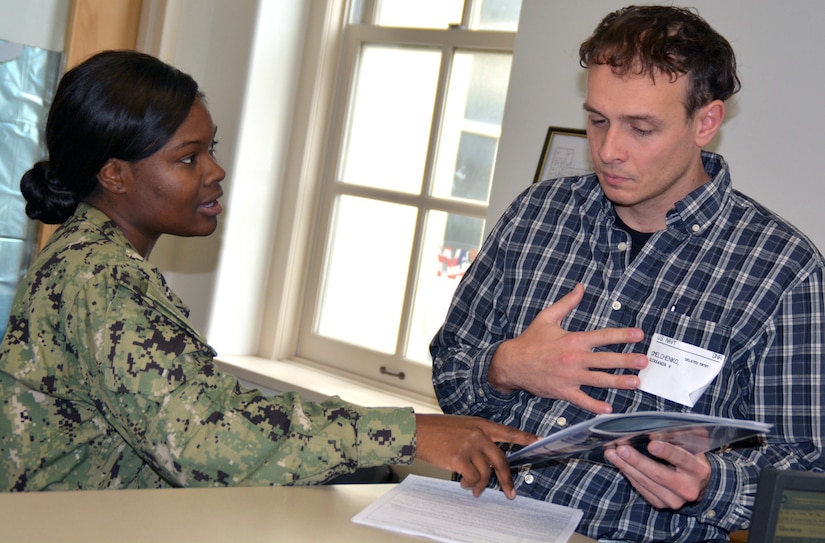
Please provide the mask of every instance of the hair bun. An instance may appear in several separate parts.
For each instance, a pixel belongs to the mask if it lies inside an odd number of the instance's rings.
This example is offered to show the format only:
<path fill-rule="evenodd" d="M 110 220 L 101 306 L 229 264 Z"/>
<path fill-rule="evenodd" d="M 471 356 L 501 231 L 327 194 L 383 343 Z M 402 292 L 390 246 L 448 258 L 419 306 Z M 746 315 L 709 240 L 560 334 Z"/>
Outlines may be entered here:
<path fill-rule="evenodd" d="M 49 224 L 59 224 L 65 222 L 74 212 L 78 203 L 73 193 L 66 188 L 55 175 L 49 161 L 45 160 L 36 163 L 31 169 L 24 174 L 21 180 L 21 191 L 27 202 L 26 213 L 30 218 Z"/>

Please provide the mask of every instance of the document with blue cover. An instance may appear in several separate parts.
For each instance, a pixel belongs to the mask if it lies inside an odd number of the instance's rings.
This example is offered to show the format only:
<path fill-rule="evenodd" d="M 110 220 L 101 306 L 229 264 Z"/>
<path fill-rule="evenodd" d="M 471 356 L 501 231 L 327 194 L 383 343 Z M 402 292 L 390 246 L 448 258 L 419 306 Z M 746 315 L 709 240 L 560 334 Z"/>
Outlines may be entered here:
<path fill-rule="evenodd" d="M 603 457 L 603 449 L 623 444 L 632 446 L 645 453 L 647 444 L 652 440 L 663 441 L 677 445 L 695 454 L 709 451 L 768 432 L 772 428 L 770 424 L 753 421 L 710 416 L 701 414 L 684 412 L 652 412 L 600 415 L 545 437 L 530 445 L 507 453 L 511 464 L 535 463 L 565 457 L 587 455 L 588 459 L 597 460 Z"/>

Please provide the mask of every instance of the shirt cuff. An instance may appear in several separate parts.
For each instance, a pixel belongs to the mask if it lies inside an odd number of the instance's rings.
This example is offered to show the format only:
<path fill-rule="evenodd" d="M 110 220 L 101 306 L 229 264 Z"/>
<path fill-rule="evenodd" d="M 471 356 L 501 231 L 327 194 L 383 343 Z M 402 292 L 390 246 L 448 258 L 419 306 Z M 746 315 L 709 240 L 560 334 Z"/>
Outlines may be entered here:
<path fill-rule="evenodd" d="M 488 376 L 492 358 L 496 350 L 503 342 L 499 342 L 485 348 L 477 358 L 478 363 L 473 368 L 474 376 L 473 382 L 477 384 L 477 388 L 473 392 L 474 397 L 472 403 L 478 405 L 482 405 L 486 408 L 485 416 L 492 417 L 500 411 L 500 407 L 509 404 L 518 394 L 518 390 L 511 393 L 506 393 L 499 391 L 492 386 L 489 381 Z"/>
<path fill-rule="evenodd" d="M 702 499 L 699 503 L 683 508 L 679 513 L 696 515 L 701 522 L 717 526 L 728 531 L 736 531 L 747 525 L 750 515 L 749 504 L 744 501 L 746 493 L 737 469 L 728 461 L 716 454 L 708 454 L 707 457 L 711 465 L 711 477 Z"/>

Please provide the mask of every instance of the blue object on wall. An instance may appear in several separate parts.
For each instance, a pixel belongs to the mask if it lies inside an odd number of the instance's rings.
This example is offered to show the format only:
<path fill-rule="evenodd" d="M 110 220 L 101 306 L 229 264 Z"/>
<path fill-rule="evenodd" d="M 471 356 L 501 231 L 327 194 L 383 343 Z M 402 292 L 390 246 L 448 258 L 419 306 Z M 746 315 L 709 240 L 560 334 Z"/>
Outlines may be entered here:
<path fill-rule="evenodd" d="M 20 192 L 20 178 L 35 162 L 44 158 L 46 154 L 43 136 L 47 114 L 59 78 L 61 57 L 59 53 L 0 40 L 0 335 L 4 334 L 16 288 L 28 264 L 35 245 L 37 226 L 25 214 L 25 201 Z"/>

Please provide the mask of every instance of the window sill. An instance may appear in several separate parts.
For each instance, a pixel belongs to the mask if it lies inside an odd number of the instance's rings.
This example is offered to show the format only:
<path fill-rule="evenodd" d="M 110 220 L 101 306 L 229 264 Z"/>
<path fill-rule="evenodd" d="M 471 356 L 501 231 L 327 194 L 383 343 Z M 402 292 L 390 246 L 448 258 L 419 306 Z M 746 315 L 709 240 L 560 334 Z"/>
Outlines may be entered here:
<path fill-rule="evenodd" d="M 322 369 L 292 361 L 275 361 L 253 356 L 231 355 L 220 355 L 214 360 L 220 369 L 235 376 L 243 383 L 261 389 L 265 392 L 278 393 L 288 391 L 297 391 L 308 400 L 319 402 L 331 396 L 340 396 L 343 400 L 362 406 L 413 407 L 416 413 L 441 413 L 435 400 L 382 389 L 375 385 L 340 376 Z"/>

